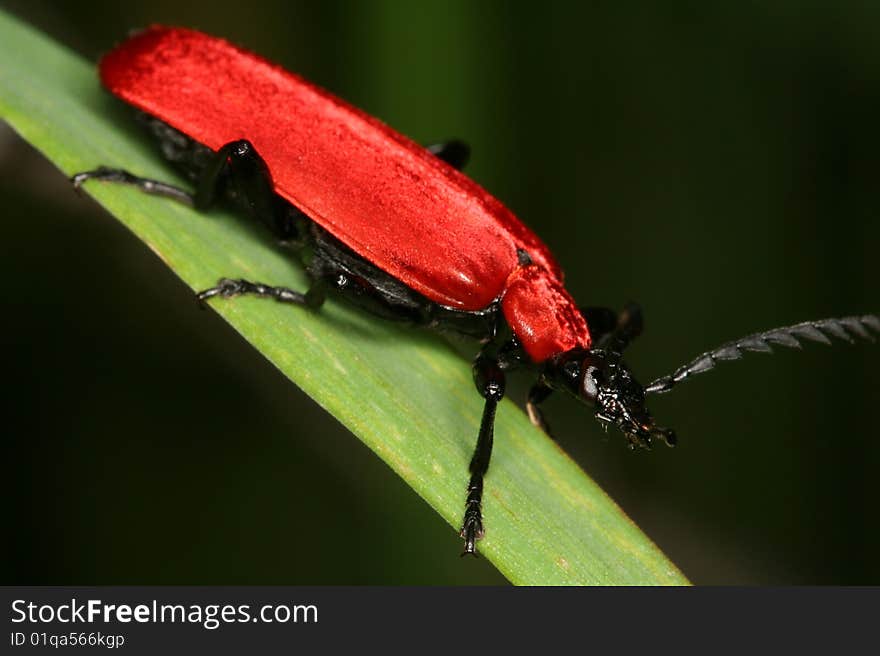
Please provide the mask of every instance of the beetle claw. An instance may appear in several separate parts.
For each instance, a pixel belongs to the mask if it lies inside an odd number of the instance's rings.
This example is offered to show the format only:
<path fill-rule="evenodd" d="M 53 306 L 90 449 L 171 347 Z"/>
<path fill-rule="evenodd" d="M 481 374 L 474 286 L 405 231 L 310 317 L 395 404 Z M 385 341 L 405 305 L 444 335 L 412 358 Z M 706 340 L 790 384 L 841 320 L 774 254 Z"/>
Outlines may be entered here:
<path fill-rule="evenodd" d="M 478 512 L 474 514 L 469 511 L 466 515 L 463 525 L 460 531 L 460 536 L 465 540 L 465 546 L 461 556 L 470 555 L 477 557 L 476 546 L 476 541 L 482 538 L 484 532 L 481 519 Z"/>

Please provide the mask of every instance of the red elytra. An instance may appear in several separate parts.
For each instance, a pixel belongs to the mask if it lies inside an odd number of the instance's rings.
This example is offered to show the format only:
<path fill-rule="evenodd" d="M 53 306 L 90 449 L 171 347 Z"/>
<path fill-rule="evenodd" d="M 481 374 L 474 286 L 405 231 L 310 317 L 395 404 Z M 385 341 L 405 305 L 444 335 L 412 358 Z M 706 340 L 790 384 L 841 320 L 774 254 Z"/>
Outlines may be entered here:
<path fill-rule="evenodd" d="M 276 192 L 362 257 L 431 300 L 460 311 L 477 311 L 499 301 L 509 326 L 535 363 L 575 348 L 590 348 L 591 338 L 587 324 L 563 285 L 563 274 L 547 247 L 508 208 L 463 174 L 376 119 L 297 76 L 222 39 L 191 30 L 155 26 L 131 38 L 101 59 L 101 80 L 113 94 L 214 150 L 236 139 L 248 139 L 267 163 Z M 525 250 L 533 264 L 521 266 L 517 250 Z"/>

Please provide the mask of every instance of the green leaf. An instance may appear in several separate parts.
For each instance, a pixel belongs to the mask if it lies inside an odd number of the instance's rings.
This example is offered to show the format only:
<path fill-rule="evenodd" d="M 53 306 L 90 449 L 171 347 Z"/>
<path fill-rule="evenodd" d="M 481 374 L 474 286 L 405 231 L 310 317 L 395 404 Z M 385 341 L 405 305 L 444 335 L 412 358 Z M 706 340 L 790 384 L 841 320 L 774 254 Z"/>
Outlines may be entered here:
<path fill-rule="evenodd" d="M 481 402 L 472 385 L 469 365 L 447 342 L 435 335 L 377 320 L 332 300 L 317 314 L 254 297 L 211 303 L 254 347 L 362 440 L 455 528 L 463 511 L 468 466 L 481 412 Z M 478 547 L 515 584 L 686 584 L 682 574 L 600 489 L 552 441 L 532 427 L 522 411 L 507 400 L 499 408 L 492 466 L 486 481 L 484 512 L 487 534 Z M 126 114 L 100 89 L 94 66 L 8 16 L 0 12 L 0 116 L 67 175 L 102 164 L 122 167 L 149 177 L 174 180 L 163 163 L 132 134 Z M 266 238 L 232 215 L 217 211 L 205 216 L 169 200 L 150 197 L 124 186 L 88 182 L 86 191 L 144 242 L 194 290 L 209 287 L 224 274 L 306 289 L 304 272 Z"/>

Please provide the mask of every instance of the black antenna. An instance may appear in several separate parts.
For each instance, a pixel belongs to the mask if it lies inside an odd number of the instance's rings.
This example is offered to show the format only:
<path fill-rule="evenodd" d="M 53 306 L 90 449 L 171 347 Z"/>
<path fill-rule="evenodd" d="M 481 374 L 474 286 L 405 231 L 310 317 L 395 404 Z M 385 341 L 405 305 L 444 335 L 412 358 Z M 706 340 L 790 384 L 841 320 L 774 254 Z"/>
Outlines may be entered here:
<path fill-rule="evenodd" d="M 699 356 L 690 362 L 680 367 L 671 374 L 657 379 L 644 388 L 646 393 L 666 393 L 678 383 L 696 374 L 705 372 L 714 368 L 719 361 L 741 359 L 746 352 L 773 353 L 772 344 L 793 348 L 801 348 L 800 340 L 808 340 L 827 344 L 831 344 L 830 337 L 853 342 L 855 337 L 871 341 L 876 341 L 868 328 L 880 334 L 880 318 L 876 315 L 863 315 L 810 321 L 753 334 L 724 344 Z"/>

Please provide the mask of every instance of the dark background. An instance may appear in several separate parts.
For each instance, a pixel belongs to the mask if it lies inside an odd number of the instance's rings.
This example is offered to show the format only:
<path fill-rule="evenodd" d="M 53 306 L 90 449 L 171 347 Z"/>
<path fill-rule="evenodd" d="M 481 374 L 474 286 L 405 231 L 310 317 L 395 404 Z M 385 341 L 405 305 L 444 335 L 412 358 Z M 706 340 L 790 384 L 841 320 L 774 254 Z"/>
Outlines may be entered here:
<path fill-rule="evenodd" d="M 553 248 L 567 272 L 569 289 L 583 304 L 619 306 L 633 298 L 644 305 L 648 329 L 628 358 L 643 382 L 668 371 L 703 350 L 743 334 L 805 319 L 880 310 L 877 277 L 880 80 L 880 3 L 661 3 L 345 2 L 171 2 L 166 0 L 72 3 L 8 0 L 1 3 L 93 61 L 133 29 L 156 21 L 192 26 L 229 38 L 303 74 L 424 143 L 456 135 L 474 147 L 468 173 L 516 211 Z M 459 559 L 455 532 L 358 441 L 274 370 L 212 312 L 199 312 L 188 291 L 149 251 L 92 203 L 73 195 L 61 175 L 5 128 L 0 133 L 4 344 L 9 461 L 4 583 L 497 583 L 503 580 L 485 560 Z M 563 445 L 695 583 L 880 583 L 878 399 L 880 347 L 816 346 L 728 365 L 652 403 L 658 420 L 679 430 L 680 448 L 630 453 L 619 435 L 604 434 L 585 408 L 558 398 L 547 409 Z"/>

